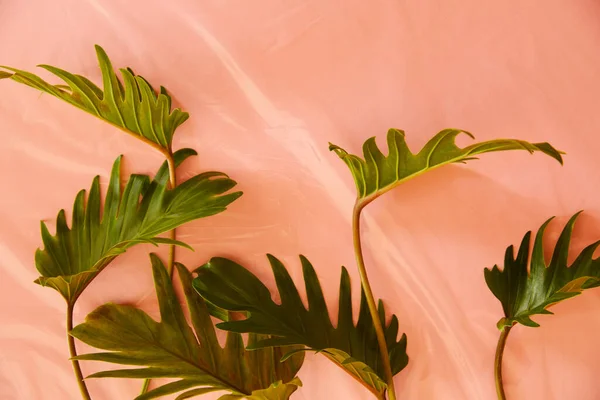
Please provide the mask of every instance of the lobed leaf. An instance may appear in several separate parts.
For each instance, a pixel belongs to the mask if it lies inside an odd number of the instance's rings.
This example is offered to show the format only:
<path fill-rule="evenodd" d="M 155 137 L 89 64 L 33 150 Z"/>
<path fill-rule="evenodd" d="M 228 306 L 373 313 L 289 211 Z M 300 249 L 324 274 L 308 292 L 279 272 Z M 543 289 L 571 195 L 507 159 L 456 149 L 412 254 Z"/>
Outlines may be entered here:
<path fill-rule="evenodd" d="M 319 281 L 313 267 L 306 258 L 300 256 L 309 308 L 305 308 L 295 285 L 285 267 L 277 258 L 268 255 L 281 299 L 280 306 L 274 302 L 267 287 L 254 275 L 242 266 L 226 258 L 213 258 L 205 265 L 197 269 L 198 276 L 193 283 L 194 288 L 209 302 L 229 311 L 247 312 L 247 319 L 221 322 L 216 327 L 232 332 L 264 334 L 273 336 L 249 345 L 248 350 L 272 346 L 301 345 L 307 350 L 318 351 L 340 366 L 381 399 L 386 388 L 385 377 L 375 332 L 363 292 L 357 324 L 353 322 L 350 280 L 346 268 L 342 269 L 339 297 L 339 314 L 336 328 L 332 325 Z M 384 326 L 393 374 L 400 372 L 408 363 L 406 351 L 407 340 L 405 334 L 397 341 L 398 327 L 397 317 L 393 315 L 389 324 L 385 324 L 385 310 L 381 300 L 379 306 L 379 316 Z"/>
<path fill-rule="evenodd" d="M 86 193 L 83 189 L 77 195 L 74 203 L 71 224 L 69 228 L 63 209 L 58 213 L 55 235 L 51 235 L 45 223 L 41 224 L 42 237 L 44 248 L 36 251 L 35 258 L 36 266 L 41 276 L 35 281 L 43 286 L 48 286 L 58 290 L 69 303 L 73 303 L 89 283 L 117 256 L 136 244 L 140 243 L 188 245 L 157 236 L 192 220 L 217 214 L 225 210 L 228 205 L 240 196 L 242 192 L 226 193 L 237 184 L 224 174 L 217 172 L 208 172 L 194 176 L 174 189 L 168 189 L 168 170 L 165 162 L 151 182 L 148 176 L 132 174 L 123 191 L 121 187 L 120 156 L 114 163 L 102 211 L 99 176 L 94 179 L 86 201 Z M 188 148 L 175 153 L 174 157 L 177 164 L 196 152 Z"/>
<path fill-rule="evenodd" d="M 130 69 L 120 69 L 123 81 L 119 80 L 105 51 L 97 44 L 95 47 L 102 76 L 103 90 L 86 78 L 49 65 L 39 65 L 44 69 L 63 80 L 66 85 L 52 85 L 33 73 L 5 66 L 0 67 L 8 71 L 0 71 L 0 79 L 9 78 L 61 99 L 97 117 L 110 123 L 139 138 L 166 153 L 171 153 L 172 140 L 175 130 L 189 118 L 189 114 L 178 109 L 171 109 L 172 99 L 162 86 L 158 94 L 143 77 L 137 75 Z"/>
<path fill-rule="evenodd" d="M 456 129 L 446 129 L 440 132 L 431 139 L 427 143 L 417 154 L 413 154 L 407 146 L 404 132 L 396 129 L 390 129 L 387 134 L 388 156 L 384 155 L 378 147 L 374 137 L 367 140 L 363 146 L 364 160 L 356 155 L 350 154 L 338 146 L 330 143 L 329 149 L 335 152 L 349 167 L 357 188 L 357 198 L 367 202 L 375 198 L 411 178 L 443 165 L 459 162 L 464 162 L 475 159 L 477 155 L 490 152 L 513 150 L 525 150 L 531 153 L 539 151 L 552 157 L 562 164 L 561 152 L 557 150 L 548 143 L 530 143 L 525 141 L 512 139 L 501 139 L 487 141 L 460 148 L 455 143 L 456 136 L 463 133 L 474 139 L 471 134 L 465 131 Z"/>
<path fill-rule="evenodd" d="M 245 351 L 241 335 L 228 332 L 225 348 L 220 347 L 205 301 L 192 289 L 192 275 L 182 264 L 176 264 L 177 270 L 191 318 L 191 327 L 187 322 L 184 312 L 176 296 L 173 285 L 164 266 L 158 257 L 152 253 L 151 258 L 156 291 L 160 310 L 161 321 L 157 322 L 141 310 L 131 306 L 111 304 L 101 306 L 87 316 L 85 322 L 75 327 L 71 332 L 74 337 L 105 352 L 80 355 L 76 359 L 102 361 L 136 367 L 129 369 L 108 370 L 92 374 L 89 378 L 107 377 L 145 379 L 154 378 L 176 378 L 176 381 L 162 385 L 139 396 L 135 400 L 148 400 L 179 392 L 177 399 L 185 399 L 209 392 L 225 390 L 229 393 L 221 396 L 221 400 L 230 400 L 246 398 L 256 400 L 286 400 L 302 385 L 296 375 L 303 362 L 303 354 L 296 354 L 285 362 L 279 362 L 284 350 L 278 347 L 253 351 Z M 261 336 L 249 335 L 249 346 L 261 340 Z"/>
<path fill-rule="evenodd" d="M 500 330 L 518 323 L 532 327 L 536 327 L 540 325 L 532 320 L 531 316 L 538 314 L 553 314 L 547 309 L 552 305 L 580 294 L 583 290 L 600 285 L 600 258 L 593 259 L 593 253 L 600 244 L 600 240 L 591 244 L 584 249 L 569 267 L 567 263 L 570 242 L 574 225 L 580 213 L 576 213 L 566 224 L 556 244 L 550 263 L 546 265 L 544 258 L 543 236 L 546 228 L 552 218 L 546 221 L 537 232 L 531 256 L 529 254 L 531 232 L 526 233 L 515 258 L 513 246 L 507 247 L 503 271 L 496 265 L 491 269 L 484 269 L 485 281 L 496 298 L 501 302 L 505 316 L 497 323 Z"/>

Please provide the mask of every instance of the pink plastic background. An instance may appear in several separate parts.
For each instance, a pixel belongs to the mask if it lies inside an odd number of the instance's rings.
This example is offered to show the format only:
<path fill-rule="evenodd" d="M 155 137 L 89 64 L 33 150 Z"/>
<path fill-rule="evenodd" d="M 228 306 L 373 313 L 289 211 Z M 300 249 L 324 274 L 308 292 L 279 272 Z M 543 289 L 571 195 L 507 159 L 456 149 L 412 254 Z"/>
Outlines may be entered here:
<path fill-rule="evenodd" d="M 356 295 L 358 290 L 349 222 L 355 187 L 345 166 L 327 147 L 329 140 L 357 154 L 363 141 L 374 134 L 382 146 L 389 127 L 405 129 L 409 145 L 416 151 L 441 128 L 456 127 L 473 132 L 479 140 L 514 136 L 531 141 L 548 141 L 568 153 L 562 168 L 549 157 L 518 152 L 489 154 L 466 166 L 448 166 L 410 182 L 374 203 L 365 213 L 364 232 L 366 259 L 375 291 L 399 317 L 401 328 L 408 336 L 410 364 L 396 379 L 400 399 L 495 399 L 492 367 L 501 307 L 485 286 L 482 269 L 502 262 L 504 249 L 554 214 L 558 217 L 548 232 L 548 244 L 553 244 L 564 221 L 576 211 L 585 209 L 573 237 L 574 252 L 600 237 L 599 175 L 600 5 L 597 1 L 535 1 L 265 0 L 255 1 L 211 0 L 132 1 L 120 0 L 5 0 L 0 3 L 0 63 L 31 70 L 41 62 L 99 79 L 93 44 L 102 44 L 117 67 L 130 66 L 154 84 L 164 84 L 192 117 L 176 134 L 175 147 L 195 147 L 201 155 L 186 163 L 179 174 L 181 180 L 204 170 L 222 170 L 238 181 L 245 195 L 224 214 L 194 222 L 179 230 L 179 237 L 195 247 L 195 252 L 180 250 L 178 259 L 193 268 L 214 255 L 228 256 L 244 263 L 272 286 L 273 282 L 265 256 L 268 251 L 285 260 L 298 284 L 302 281 L 297 254 L 305 254 L 316 266 L 329 300 L 335 304 L 341 264 L 349 267 Z M 0 164 L 2 187 L 0 204 L 0 397 L 4 400 L 54 400 L 79 398 L 67 354 L 64 301 L 54 291 L 35 285 L 34 250 L 40 245 L 39 220 L 52 221 L 60 207 L 70 210 L 75 194 L 100 173 L 104 185 L 116 155 L 124 154 L 124 173 L 153 173 L 162 161 L 161 156 L 134 138 L 54 98 L 10 81 L 2 81 L 0 100 Z M 510 399 L 598 399 L 600 394 L 597 378 L 600 368 L 600 293 L 592 291 L 552 309 L 557 315 L 538 317 L 541 329 L 517 327 L 510 338 L 505 356 L 506 388 Z M 78 301 L 76 323 L 95 307 L 109 301 L 136 304 L 157 315 L 146 246 L 134 248 L 103 272 Z M 370 399 L 368 392 L 320 356 L 309 355 L 300 376 L 304 384 L 294 399 Z M 141 381 L 91 380 L 88 385 L 95 400 L 132 399 L 139 390 Z M 83 363 L 85 374 L 101 369 L 101 363 Z"/>

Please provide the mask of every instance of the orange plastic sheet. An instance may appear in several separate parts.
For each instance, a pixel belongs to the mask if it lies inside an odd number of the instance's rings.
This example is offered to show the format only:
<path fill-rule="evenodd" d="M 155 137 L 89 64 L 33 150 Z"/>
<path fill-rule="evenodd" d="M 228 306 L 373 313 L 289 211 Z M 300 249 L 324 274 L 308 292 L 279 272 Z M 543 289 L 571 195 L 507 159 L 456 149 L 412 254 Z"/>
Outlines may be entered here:
<path fill-rule="evenodd" d="M 355 193 L 349 171 L 327 147 L 330 141 L 358 154 L 365 139 L 375 135 L 383 147 L 387 128 L 405 129 L 409 145 L 416 151 L 440 129 L 454 127 L 469 130 L 480 140 L 514 137 L 534 142 L 547 141 L 567 152 L 564 168 L 547 156 L 513 152 L 484 155 L 480 161 L 440 169 L 411 181 L 373 203 L 365 210 L 363 234 L 366 260 L 374 290 L 398 316 L 401 330 L 408 335 L 409 366 L 395 378 L 399 400 L 494 399 L 493 364 L 501 307 L 485 286 L 482 269 L 503 261 L 504 249 L 554 214 L 558 217 L 549 230 L 548 243 L 552 245 L 567 217 L 584 208 L 573 238 L 574 252 L 600 237 L 599 171 L 600 5 L 597 1 L 547 1 L 261 0 L 257 1 L 211 0 L 131 1 L 118 0 L 7 0 L 0 2 L 0 64 L 31 70 L 41 62 L 100 80 L 93 44 L 103 45 L 116 67 L 130 66 L 156 86 L 163 84 L 192 118 L 176 132 L 175 148 L 194 147 L 200 155 L 183 165 L 181 181 L 202 170 L 227 172 L 246 194 L 225 213 L 186 225 L 178 234 L 197 251 L 179 250 L 178 259 L 192 269 L 216 254 L 240 260 L 273 287 L 273 281 L 265 255 L 270 252 L 285 261 L 299 285 L 302 281 L 298 254 L 305 254 L 316 266 L 334 317 L 341 265 L 348 266 L 357 295 L 359 284 L 353 256 L 350 215 Z M 39 220 L 52 222 L 59 208 L 70 210 L 75 194 L 99 173 L 104 188 L 114 158 L 124 153 L 124 173 L 153 173 L 163 158 L 134 138 L 54 98 L 8 80 L 0 81 L 0 172 L 0 398 L 7 400 L 62 400 L 79 398 L 65 343 L 65 303 L 54 291 L 35 285 L 34 250 L 41 245 Z M 596 344 L 600 329 L 600 292 L 592 291 L 553 308 L 555 316 L 538 316 L 541 328 L 514 328 L 505 353 L 506 390 L 510 399 L 599 399 L 600 348 Z M 77 324 L 94 308 L 109 301 L 137 305 L 158 316 L 147 253 L 155 248 L 139 245 L 106 269 L 82 296 L 74 313 Z M 294 399 L 369 399 L 371 394 L 320 355 L 308 354 L 300 376 L 304 384 Z M 94 400 L 132 399 L 140 390 L 141 382 L 115 379 L 88 380 Z M 86 375 L 107 366 L 85 361 L 83 369 Z M 80 353 L 91 350 L 79 342 Z"/>

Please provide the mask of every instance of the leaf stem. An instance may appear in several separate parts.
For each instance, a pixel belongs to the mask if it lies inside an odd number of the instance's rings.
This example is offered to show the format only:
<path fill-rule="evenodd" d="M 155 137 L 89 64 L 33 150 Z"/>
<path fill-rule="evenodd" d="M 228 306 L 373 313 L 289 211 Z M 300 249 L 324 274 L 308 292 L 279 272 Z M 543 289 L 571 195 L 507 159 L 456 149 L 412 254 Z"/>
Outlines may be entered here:
<path fill-rule="evenodd" d="M 169 178 L 170 188 L 173 189 L 176 187 L 176 165 L 173 156 L 170 152 L 167 160 L 169 172 Z M 168 258 L 166 268 L 169 275 L 172 279 L 175 257 L 175 245 L 170 245 L 169 248 Z M 169 238 L 172 240 L 176 240 L 176 228 L 169 232 Z"/>
<path fill-rule="evenodd" d="M 505 326 L 501 331 L 497 346 L 495 357 L 494 370 L 495 382 L 497 395 L 499 400 L 506 400 L 506 397 L 503 386 L 502 367 L 503 355 L 508 335 L 511 329 L 511 326 Z"/>
<path fill-rule="evenodd" d="M 362 288 L 363 288 L 375 330 L 385 374 L 386 375 L 387 391 L 389 400 L 396 400 L 396 397 L 389 355 L 386 342 L 384 329 L 378 313 L 376 302 L 372 292 L 366 269 L 362 252 L 360 229 L 360 221 L 361 211 L 365 205 L 357 202 L 354 207 L 352 217 L 353 242 L 356 260 L 360 276 Z"/>
<path fill-rule="evenodd" d="M 162 153 L 165 154 L 169 172 L 169 180 L 170 188 L 173 189 L 176 187 L 176 167 L 173 155 L 170 151 L 167 153 Z M 175 255 L 176 245 L 170 245 L 169 247 L 166 268 L 168 274 L 171 279 L 173 278 L 174 265 L 175 259 Z M 140 394 L 145 394 L 149 389 L 151 379 L 145 379 L 141 390 Z M 172 240 L 176 240 L 176 229 L 174 229 L 169 232 L 169 238 Z"/>
<path fill-rule="evenodd" d="M 142 389 L 140 394 L 144 394 L 148 391 L 151 379 L 145 379 L 143 384 Z"/>
<path fill-rule="evenodd" d="M 71 360 L 76 379 L 81 393 L 82 399 L 87 400 L 92 400 L 89 393 L 85 382 L 83 376 L 78 360 L 74 359 L 77 355 L 75 344 L 75 338 L 69 334 L 73 327 L 73 315 L 74 303 L 68 301 L 67 307 L 67 311 L 66 324 L 68 343 Z"/>

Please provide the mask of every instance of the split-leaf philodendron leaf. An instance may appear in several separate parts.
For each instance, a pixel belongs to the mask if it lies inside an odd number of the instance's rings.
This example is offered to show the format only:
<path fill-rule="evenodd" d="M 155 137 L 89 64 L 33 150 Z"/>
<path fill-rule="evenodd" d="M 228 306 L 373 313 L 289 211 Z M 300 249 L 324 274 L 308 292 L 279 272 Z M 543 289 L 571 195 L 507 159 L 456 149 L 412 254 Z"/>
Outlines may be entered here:
<path fill-rule="evenodd" d="M 96 46 L 96 51 L 102 75 L 103 85 L 103 90 L 86 78 L 49 65 L 39 65 L 63 80 L 67 85 L 52 85 L 33 73 L 5 66 L 0 67 L 12 72 L 0 71 L 0 79 L 9 78 L 52 95 L 104 120 L 145 141 L 166 153 L 170 153 L 173 136 L 176 128 L 186 121 L 189 115 L 178 108 L 171 110 L 171 98 L 162 86 L 158 94 L 144 78 L 134 74 L 131 69 L 120 69 L 124 84 L 119 80 L 106 53 L 100 46 Z"/>
<path fill-rule="evenodd" d="M 552 305 L 579 294 L 585 289 L 600 285 L 600 258 L 594 259 L 593 254 L 596 248 L 600 245 L 600 240 L 584 248 L 570 267 L 567 263 L 569 246 L 574 224 L 579 214 L 575 214 L 568 222 L 564 228 L 556 244 L 550 263 L 547 266 L 544 257 L 543 235 L 546 228 L 552 218 L 546 221 L 537 232 L 530 259 L 529 255 L 531 232 L 526 233 L 515 258 L 513 245 L 507 248 L 505 256 L 504 269 L 500 270 L 497 265 L 490 269 L 484 269 L 486 283 L 494 295 L 502 304 L 505 316 L 497 323 L 500 330 L 518 323 L 532 327 L 540 326 L 530 318 L 537 314 L 552 314 L 547 308 Z"/>
<path fill-rule="evenodd" d="M 331 322 L 320 284 L 314 269 L 307 259 L 301 256 L 301 260 L 308 302 L 308 311 L 304 306 L 297 289 L 285 267 L 277 258 L 268 255 L 282 303 L 277 305 L 272 299 L 268 288 L 254 275 L 239 264 L 224 258 L 213 258 L 205 265 L 197 269 L 198 276 L 193 283 L 195 289 L 208 301 L 228 311 L 248 312 L 248 318 L 241 320 L 232 320 L 217 324 L 219 328 L 233 332 L 250 332 L 270 335 L 274 337 L 259 341 L 248 347 L 254 349 L 270 346 L 301 345 L 320 352 L 339 365 L 379 397 L 383 398 L 386 387 L 385 378 L 374 327 L 363 294 L 357 324 L 353 323 L 350 279 L 347 270 L 343 267 L 340 285 L 338 322 L 335 329 Z M 385 325 L 385 311 L 381 300 L 379 306 L 379 316 L 384 327 L 393 374 L 400 372 L 409 362 L 406 352 L 407 340 L 405 334 L 398 340 L 398 319 L 393 315 L 389 324 Z"/>
<path fill-rule="evenodd" d="M 136 367 L 132 369 L 107 370 L 93 374 L 89 377 L 135 378 L 139 379 L 162 378 L 176 379 L 137 397 L 136 400 L 148 400 L 175 393 L 180 393 L 176 399 L 185 399 L 213 391 L 228 391 L 219 400 L 232 400 L 246 398 L 254 400 L 286 400 L 301 384 L 296 375 L 303 362 L 303 354 L 296 354 L 285 362 L 280 362 L 282 355 L 291 349 L 274 348 L 251 351 L 245 351 L 241 335 L 228 332 L 225 348 L 220 346 L 204 300 L 191 288 L 192 275 L 182 264 L 176 265 L 190 314 L 192 327 L 188 324 L 165 267 L 156 255 L 151 255 L 155 287 L 159 304 L 161 321 L 157 322 L 143 311 L 132 306 L 111 304 L 101 306 L 87 316 L 85 322 L 75 327 L 71 332 L 74 337 L 105 352 L 80 355 L 76 359 L 101 361 Z M 249 335 L 249 346 L 262 339 L 256 335 Z"/>
<path fill-rule="evenodd" d="M 348 166 L 354 179 L 357 189 L 357 197 L 363 201 L 371 200 L 413 177 L 442 165 L 476 159 L 477 155 L 490 152 L 510 150 L 525 150 L 531 153 L 540 151 L 552 157 L 562 164 L 561 152 L 557 150 L 548 143 L 530 143 L 525 141 L 512 139 L 504 139 L 492 140 L 474 144 L 461 149 L 455 143 L 455 139 L 459 134 L 464 133 L 473 138 L 471 134 L 465 131 L 454 129 L 447 129 L 440 132 L 431 139 L 417 154 L 413 154 L 407 146 L 404 132 L 396 129 L 389 129 L 387 137 L 389 152 L 386 157 L 378 148 L 374 137 L 367 140 L 363 146 L 364 159 L 348 153 L 338 146 L 331 144 L 329 148 L 334 151 Z"/>
<path fill-rule="evenodd" d="M 41 227 L 44 249 L 38 249 L 35 256 L 36 266 L 41 275 L 35 283 L 54 288 L 61 293 L 68 303 L 73 304 L 84 289 L 115 257 L 137 243 L 165 243 L 182 245 L 183 243 L 156 236 L 192 220 L 213 215 L 224 211 L 228 205 L 240 196 L 242 192 L 226 193 L 237 184 L 220 172 L 207 172 L 193 177 L 173 189 L 168 189 L 168 170 L 165 162 L 151 183 L 149 176 L 132 174 L 123 191 L 121 190 L 120 157 L 114 162 L 102 212 L 99 177 L 94 178 L 87 200 L 85 189 L 79 192 L 74 202 L 71 226 L 68 227 L 64 209 L 58 213 L 55 236 L 51 235 L 43 221 Z M 190 149 L 182 149 L 174 154 L 176 165 L 195 152 Z"/>

